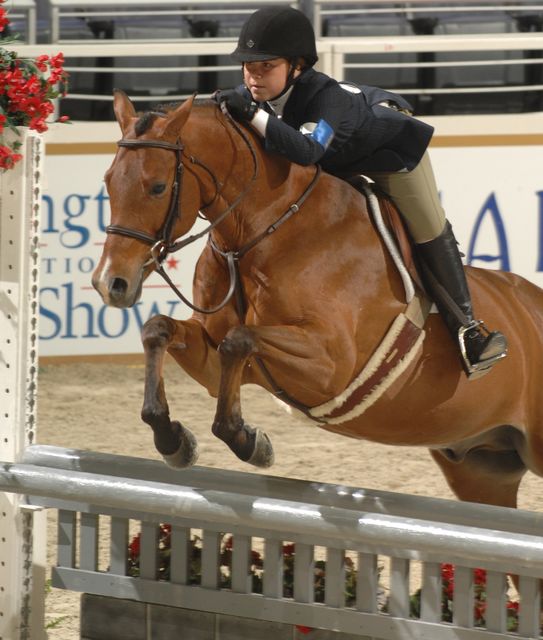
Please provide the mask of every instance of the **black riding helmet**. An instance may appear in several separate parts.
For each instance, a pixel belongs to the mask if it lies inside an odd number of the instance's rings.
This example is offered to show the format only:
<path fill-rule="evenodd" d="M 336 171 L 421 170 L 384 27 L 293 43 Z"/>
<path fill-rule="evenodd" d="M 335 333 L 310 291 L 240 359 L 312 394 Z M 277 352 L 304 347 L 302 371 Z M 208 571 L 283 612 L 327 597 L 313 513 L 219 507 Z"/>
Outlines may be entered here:
<path fill-rule="evenodd" d="M 231 55 L 234 60 L 241 63 L 267 60 L 275 58 L 284 58 L 291 60 L 301 57 L 305 59 L 308 66 L 313 66 L 318 59 L 316 48 L 314 31 L 310 21 L 302 12 L 290 7 L 265 7 L 252 14 L 242 27 L 237 47 Z"/>

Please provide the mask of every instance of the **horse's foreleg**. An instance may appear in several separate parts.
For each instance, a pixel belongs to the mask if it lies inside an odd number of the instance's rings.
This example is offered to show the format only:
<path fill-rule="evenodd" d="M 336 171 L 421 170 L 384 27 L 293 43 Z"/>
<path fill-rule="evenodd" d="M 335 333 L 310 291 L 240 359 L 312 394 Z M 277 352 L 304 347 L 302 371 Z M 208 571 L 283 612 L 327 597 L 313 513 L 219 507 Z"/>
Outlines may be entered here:
<path fill-rule="evenodd" d="M 154 316 L 143 326 L 142 339 L 145 355 L 145 377 L 144 400 L 141 417 L 153 430 L 156 449 L 161 453 L 166 463 L 174 468 L 182 468 L 193 465 L 196 461 L 198 456 L 198 449 L 196 440 L 192 433 L 179 422 L 170 420 L 169 409 L 164 389 L 163 368 L 166 351 L 175 342 L 179 342 L 178 329 L 180 323 L 165 316 Z"/>
<path fill-rule="evenodd" d="M 268 467 L 272 465 L 274 458 L 272 445 L 267 435 L 259 429 L 254 429 L 245 423 L 241 414 L 240 391 L 243 371 L 249 356 L 257 350 L 257 344 L 251 329 L 245 326 L 240 326 L 231 330 L 221 344 L 219 348 L 221 367 L 221 375 L 216 415 L 212 427 L 213 433 L 227 444 L 230 448 L 241 460 L 260 467 Z"/>

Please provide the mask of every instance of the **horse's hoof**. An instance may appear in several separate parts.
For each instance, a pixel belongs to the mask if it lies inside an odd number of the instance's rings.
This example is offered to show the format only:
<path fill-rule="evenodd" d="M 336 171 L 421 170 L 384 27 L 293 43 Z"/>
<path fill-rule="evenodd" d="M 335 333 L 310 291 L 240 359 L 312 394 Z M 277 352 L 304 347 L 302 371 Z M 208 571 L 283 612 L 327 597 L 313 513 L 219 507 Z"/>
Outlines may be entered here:
<path fill-rule="evenodd" d="M 199 456 L 199 450 L 197 440 L 190 430 L 183 426 L 179 423 L 175 422 L 180 428 L 180 445 L 177 451 L 171 454 L 162 454 L 163 459 L 168 466 L 177 469 L 183 469 L 191 466 L 195 464 Z"/>
<path fill-rule="evenodd" d="M 256 429 L 255 438 L 255 448 L 253 454 L 247 461 L 248 463 L 258 467 L 264 468 L 272 466 L 274 462 L 274 453 L 272 444 L 266 433 L 259 429 Z"/>

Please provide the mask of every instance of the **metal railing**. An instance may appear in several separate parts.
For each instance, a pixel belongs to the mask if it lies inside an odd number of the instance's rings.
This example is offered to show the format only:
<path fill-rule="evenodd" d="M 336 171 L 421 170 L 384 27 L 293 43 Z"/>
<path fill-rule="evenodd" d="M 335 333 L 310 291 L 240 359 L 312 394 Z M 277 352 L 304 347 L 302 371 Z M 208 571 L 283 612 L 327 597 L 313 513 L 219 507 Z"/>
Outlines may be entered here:
<path fill-rule="evenodd" d="M 37 8 L 34 0 L 10 0 L 4 4 L 3 8 L 9 12 L 9 18 L 18 32 L 22 26 L 22 31 L 21 35 L 23 40 L 29 44 L 34 44 L 37 40 Z"/>
<path fill-rule="evenodd" d="M 32 505 L 59 509 L 58 562 L 52 573 L 54 586 L 85 592 L 213 612 L 234 611 L 237 616 L 295 624 L 310 620 L 311 626 L 389 640 L 400 637 L 465 638 L 540 638 L 540 579 L 543 575 L 543 547 L 539 514 L 325 484 L 195 467 L 186 471 L 171 471 L 158 461 L 40 446 L 29 447 L 21 464 L 0 464 L 0 490 L 27 494 Z M 508 634 L 506 624 L 507 573 L 519 575 L 520 608 L 518 634 Z M 452 623 L 442 621 L 441 563 L 455 564 L 455 584 Z M 474 568 L 486 569 L 486 628 L 475 628 L 473 582 Z M 171 524 L 170 580 L 159 580 L 158 523 Z M 230 588 L 219 588 L 220 545 L 225 533 L 234 537 Z M 285 541 L 295 544 L 293 597 L 283 595 L 283 565 L 282 546 Z M 254 593 L 249 576 L 253 541 L 257 540 L 263 545 L 262 593 Z M 422 569 L 420 616 L 410 612 L 410 573 L 414 564 Z M 315 604 L 314 569 L 318 549 L 326 559 L 326 578 L 323 602 Z M 140 535 L 139 577 L 127 575 L 128 545 L 135 526 Z M 357 577 L 355 601 L 347 606 L 345 595 L 345 556 L 354 556 Z M 201 577 L 195 582 L 190 574 L 190 539 L 196 529 L 201 540 Z M 390 567 L 386 612 L 380 602 L 379 565 L 385 559 Z M 98 551 L 99 547 L 107 550 L 106 568 Z"/>
<path fill-rule="evenodd" d="M 441 35 L 457 32 L 476 32 L 486 34 L 492 32 L 520 31 L 533 29 L 541 31 L 543 23 L 543 4 L 539 2 L 492 2 L 485 0 L 458 0 L 447 3 L 437 2 L 433 0 L 412 0 L 400 3 L 389 0 L 313 0 L 313 22 L 317 37 L 325 35 L 338 36 L 342 33 L 361 36 L 372 35 L 399 35 L 402 31 L 406 35 L 425 35 L 436 34 Z"/>
<path fill-rule="evenodd" d="M 130 28 L 134 37 L 136 31 L 149 36 L 149 21 L 152 21 L 152 29 L 163 32 L 162 36 L 151 36 L 154 40 L 190 37 L 190 24 L 205 18 L 205 25 L 201 22 L 198 28 L 207 29 L 212 36 L 224 36 L 223 23 L 229 28 L 234 28 L 230 36 L 235 37 L 242 23 L 250 13 L 263 6 L 279 4 L 271 0 L 233 0 L 227 3 L 207 0 L 194 0 L 187 6 L 183 6 L 176 0 L 160 0 L 151 4 L 145 0 L 126 0 L 119 2 L 108 0 L 49 0 L 50 10 L 50 39 L 51 43 L 77 41 L 82 37 L 74 34 L 68 38 L 62 35 L 64 22 L 73 26 L 74 21 L 101 24 L 106 38 L 130 39 Z M 298 2 L 294 0 L 290 3 L 285 1 L 285 5 L 298 6 Z M 128 38 L 125 32 L 128 28 Z"/>
<path fill-rule="evenodd" d="M 460 103 L 461 108 L 485 99 L 493 112 L 536 111 L 543 109 L 543 33 L 517 34 L 343 38 L 323 38 L 318 41 L 319 69 L 336 78 L 380 86 L 414 98 L 416 113 L 423 114 L 453 113 L 454 105 Z M 239 66 L 232 63 L 229 56 L 234 46 L 232 41 L 207 38 L 173 43 L 141 43 L 136 50 L 130 43 L 103 43 L 99 49 L 92 43 L 62 45 L 71 77 L 70 92 L 62 108 L 78 103 L 72 110 L 82 114 L 82 104 L 86 104 L 87 114 L 77 119 L 90 120 L 109 120 L 113 116 L 109 107 L 113 88 L 122 88 L 143 106 L 158 102 L 182 100 L 196 91 L 205 96 L 210 95 L 215 89 L 233 87 L 241 81 Z M 19 46 L 14 48 L 22 55 L 34 56 L 40 53 L 57 53 L 57 45 Z M 102 114 L 96 116 L 101 104 Z"/>

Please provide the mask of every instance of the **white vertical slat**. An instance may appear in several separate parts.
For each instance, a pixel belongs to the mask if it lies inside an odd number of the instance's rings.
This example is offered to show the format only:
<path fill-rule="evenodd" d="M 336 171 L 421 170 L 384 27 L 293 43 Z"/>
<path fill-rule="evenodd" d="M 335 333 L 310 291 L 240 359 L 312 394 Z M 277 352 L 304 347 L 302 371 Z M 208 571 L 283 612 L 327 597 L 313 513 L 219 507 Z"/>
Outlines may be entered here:
<path fill-rule="evenodd" d="M 99 521 L 98 514 L 81 513 L 80 524 L 80 568 L 84 570 L 93 571 L 97 571 L 98 567 L 98 555 L 99 533 L 98 529 Z"/>
<path fill-rule="evenodd" d="M 392 557 L 390 565 L 390 590 L 389 613 L 394 616 L 405 617 L 409 617 L 410 596 L 409 591 L 409 579 L 410 571 L 409 560 L 401 558 Z"/>
<path fill-rule="evenodd" d="M 76 512 L 64 510 L 58 510 L 58 522 L 57 527 L 58 531 L 57 540 L 57 566 L 73 568 L 75 566 L 76 550 Z"/>
<path fill-rule="evenodd" d="M 180 526 L 176 525 L 172 525 L 171 532 L 171 546 L 170 569 L 170 582 L 177 584 L 189 584 L 189 577 L 192 546 L 191 543 L 191 532 L 190 528 Z"/>
<path fill-rule="evenodd" d="M 283 594 L 283 545 L 281 541 L 265 539 L 264 556 L 263 589 L 263 595 L 273 598 L 281 598 Z"/>
<path fill-rule="evenodd" d="M 159 528 L 156 523 L 142 521 L 141 526 L 140 551 L 140 577 L 151 580 L 156 580 L 158 575 L 158 550 Z"/>
<path fill-rule="evenodd" d="M 219 533 L 208 531 L 204 531 L 202 536 L 203 540 L 201 573 L 201 586 L 212 589 L 217 589 L 219 585 L 220 549 L 220 545 L 221 537 Z"/>
<path fill-rule="evenodd" d="M 518 632 L 521 637 L 532 638 L 539 637 L 541 624 L 541 584 L 539 578 L 520 576 L 519 581 L 520 606 L 519 615 L 519 625 Z"/>
<path fill-rule="evenodd" d="M 490 631 L 494 631 L 502 633 L 506 631 L 507 626 L 506 620 L 507 579 L 505 574 L 493 571 L 488 571 L 486 577 L 486 601 L 485 616 L 486 628 Z"/>
<path fill-rule="evenodd" d="M 472 628 L 474 625 L 474 609 L 473 570 L 470 568 L 455 566 L 453 606 L 453 623 L 461 627 Z"/>
<path fill-rule="evenodd" d="M 420 615 L 421 619 L 427 622 L 437 622 L 441 621 L 442 611 L 442 590 L 441 567 L 441 563 L 425 563 L 423 567 L 423 580 L 421 594 L 421 611 Z"/>
<path fill-rule="evenodd" d="M 241 593 L 250 593 L 252 590 L 252 579 L 249 571 L 251 555 L 251 537 L 246 535 L 236 534 L 233 539 L 232 568 L 232 590 Z"/>
<path fill-rule="evenodd" d="M 363 612 L 374 613 L 378 612 L 378 603 L 377 599 L 379 586 L 379 574 L 376 554 L 366 553 L 358 553 L 357 591 L 356 608 Z"/>
<path fill-rule="evenodd" d="M 109 572 L 118 575 L 126 575 L 127 567 L 127 556 L 129 528 L 129 522 L 127 518 L 112 517 L 110 524 L 110 561 Z"/>
<path fill-rule="evenodd" d="M 332 548 L 328 548 L 327 552 L 325 580 L 325 602 L 328 606 L 335 607 L 343 607 L 345 603 L 345 554 L 344 550 Z"/>
<path fill-rule="evenodd" d="M 294 571 L 294 599 L 299 602 L 310 603 L 314 602 L 314 546 L 296 542 L 295 550 Z"/>

